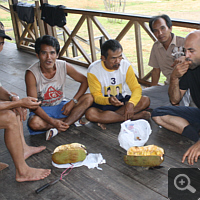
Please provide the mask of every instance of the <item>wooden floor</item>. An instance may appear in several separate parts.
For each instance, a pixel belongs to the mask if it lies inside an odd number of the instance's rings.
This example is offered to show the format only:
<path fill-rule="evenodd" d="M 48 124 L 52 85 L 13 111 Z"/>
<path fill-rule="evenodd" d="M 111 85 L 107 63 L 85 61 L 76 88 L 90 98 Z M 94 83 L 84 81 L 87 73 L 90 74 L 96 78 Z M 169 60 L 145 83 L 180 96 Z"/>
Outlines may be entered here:
<path fill-rule="evenodd" d="M 15 170 L 13 162 L 9 153 L 4 143 L 3 130 L 0 130 L 0 161 L 10 164 L 8 168 L 0 172 L 0 200 L 18 200 L 27 199 L 32 200 L 36 199 L 47 200 L 49 199 L 64 200 L 84 199 L 89 200 L 116 200 L 120 199 L 127 200 L 162 200 L 167 199 L 168 193 L 168 169 L 174 167 L 187 168 L 191 167 L 186 162 L 182 165 L 181 160 L 184 153 L 193 143 L 186 138 L 182 137 L 163 128 L 159 128 L 152 120 L 148 121 L 153 129 L 147 144 L 154 144 L 163 147 L 165 151 L 165 159 L 160 169 L 149 169 L 129 166 L 124 163 L 123 157 L 126 153 L 119 145 L 117 138 L 120 130 L 120 123 L 107 125 L 107 130 L 101 130 L 95 123 L 89 123 L 88 125 L 79 127 L 71 126 L 65 133 L 61 133 L 50 141 L 45 141 L 45 135 L 30 136 L 27 130 L 26 123 L 24 123 L 24 132 L 27 143 L 35 146 L 44 145 L 48 148 L 43 152 L 27 159 L 27 163 L 31 166 L 35 167 L 52 168 L 52 174 L 47 178 L 41 181 L 20 183 L 15 181 Z M 47 183 L 59 177 L 63 169 L 59 169 L 52 166 L 51 161 L 51 154 L 56 147 L 62 144 L 72 143 L 76 142 L 84 144 L 87 148 L 88 153 L 101 153 L 106 163 L 99 166 L 104 170 L 92 169 L 85 167 L 74 168 L 64 179 L 44 190 L 40 193 L 36 195 L 35 190 Z M 35 55 L 28 54 L 17 50 L 15 44 L 5 43 L 4 49 L 0 54 L 0 80 L 3 86 L 9 90 L 17 93 L 22 97 L 26 96 L 25 90 L 24 75 L 25 70 L 33 63 L 37 60 Z M 70 99 L 74 94 L 79 84 L 68 78 L 66 86 L 67 97 Z M 86 74 L 86 70 L 79 67 L 78 69 Z M 193 167 L 198 167 L 200 163 L 196 163 Z"/>

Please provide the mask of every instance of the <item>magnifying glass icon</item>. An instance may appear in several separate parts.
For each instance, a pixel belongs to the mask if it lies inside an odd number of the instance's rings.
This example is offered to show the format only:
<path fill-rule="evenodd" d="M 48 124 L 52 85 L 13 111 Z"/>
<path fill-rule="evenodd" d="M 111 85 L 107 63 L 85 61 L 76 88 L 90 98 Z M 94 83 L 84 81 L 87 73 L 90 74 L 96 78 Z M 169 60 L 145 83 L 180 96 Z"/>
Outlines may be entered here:
<path fill-rule="evenodd" d="M 177 189 L 182 191 L 188 189 L 191 193 L 195 193 L 196 191 L 196 189 L 192 186 L 190 184 L 191 182 L 189 177 L 185 174 L 180 174 L 176 176 L 174 180 L 174 185 Z M 177 179 L 181 178 L 180 179 L 180 180 Z"/>

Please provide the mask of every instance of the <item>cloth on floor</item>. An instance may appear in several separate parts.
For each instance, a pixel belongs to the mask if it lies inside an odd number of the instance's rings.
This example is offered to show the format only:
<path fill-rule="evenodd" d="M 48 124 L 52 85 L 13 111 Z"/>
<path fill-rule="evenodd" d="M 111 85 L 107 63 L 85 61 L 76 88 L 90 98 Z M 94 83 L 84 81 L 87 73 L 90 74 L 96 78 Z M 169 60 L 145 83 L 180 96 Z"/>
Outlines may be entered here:
<path fill-rule="evenodd" d="M 92 169 L 96 167 L 97 169 L 102 170 L 98 165 L 101 164 L 106 163 L 106 160 L 102 157 L 101 153 L 97 154 L 89 153 L 86 157 L 86 159 L 84 161 L 80 162 L 78 162 L 70 164 L 69 163 L 67 164 L 57 164 L 52 161 L 52 165 L 55 167 L 60 168 L 68 168 L 72 166 L 72 164 L 74 169 L 74 167 L 87 166 L 90 170 L 92 167 Z"/>
<path fill-rule="evenodd" d="M 142 91 L 142 95 L 148 96 L 150 99 L 150 106 L 148 106 L 152 109 L 154 109 L 161 106 L 171 106 L 171 104 L 169 100 L 168 91 L 168 89 L 169 85 L 165 85 L 163 86 L 154 86 L 147 88 L 143 89 Z"/>
<path fill-rule="evenodd" d="M 42 10 L 41 19 L 45 21 L 45 22 L 51 26 L 55 26 L 55 25 L 59 27 L 63 27 L 66 23 L 66 19 L 67 13 L 64 12 L 64 10 L 65 6 L 61 5 L 55 6 L 56 5 L 51 5 L 47 3 L 43 3 L 45 4 L 42 4 L 41 9 Z"/>
<path fill-rule="evenodd" d="M 21 2 L 18 3 L 13 5 L 13 9 L 17 12 L 19 19 L 28 23 L 33 23 L 34 21 L 34 4 L 30 4 Z"/>

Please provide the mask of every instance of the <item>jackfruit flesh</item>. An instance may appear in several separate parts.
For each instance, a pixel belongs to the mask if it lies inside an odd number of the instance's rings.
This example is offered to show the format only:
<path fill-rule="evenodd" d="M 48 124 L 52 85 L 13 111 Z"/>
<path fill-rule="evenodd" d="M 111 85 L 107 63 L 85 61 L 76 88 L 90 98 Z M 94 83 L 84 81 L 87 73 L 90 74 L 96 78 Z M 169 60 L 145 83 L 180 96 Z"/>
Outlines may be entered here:
<path fill-rule="evenodd" d="M 160 156 L 162 158 L 164 153 L 164 149 L 161 148 L 155 145 L 147 145 L 149 146 L 137 147 L 130 147 L 127 152 L 127 155 L 134 156 Z"/>

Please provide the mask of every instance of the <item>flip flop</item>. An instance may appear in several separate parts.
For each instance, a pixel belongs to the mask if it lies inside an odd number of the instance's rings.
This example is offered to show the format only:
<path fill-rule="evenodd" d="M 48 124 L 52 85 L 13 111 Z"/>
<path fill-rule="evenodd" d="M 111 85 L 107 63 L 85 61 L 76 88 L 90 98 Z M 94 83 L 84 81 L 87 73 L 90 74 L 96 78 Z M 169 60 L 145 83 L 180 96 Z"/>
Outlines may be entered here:
<path fill-rule="evenodd" d="M 1 171 L 6 168 L 10 166 L 9 165 L 5 163 L 0 162 L 0 171 Z"/>
<path fill-rule="evenodd" d="M 81 126 L 86 125 L 91 122 L 89 121 L 88 121 L 84 116 L 82 117 L 73 124 L 78 127 Z"/>
<path fill-rule="evenodd" d="M 54 137 L 58 134 L 58 130 L 56 128 L 52 128 L 50 129 L 46 132 L 46 140 L 49 140 Z M 49 138 L 50 133 L 52 132 L 52 136 Z M 48 138 L 49 138 L 49 139 Z"/>

